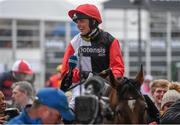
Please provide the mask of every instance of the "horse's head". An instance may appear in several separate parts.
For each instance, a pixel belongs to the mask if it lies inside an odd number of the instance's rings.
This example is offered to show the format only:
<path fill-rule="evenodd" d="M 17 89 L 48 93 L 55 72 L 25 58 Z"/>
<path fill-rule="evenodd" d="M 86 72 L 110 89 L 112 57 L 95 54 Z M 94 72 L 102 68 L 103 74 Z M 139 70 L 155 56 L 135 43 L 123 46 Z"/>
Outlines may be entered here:
<path fill-rule="evenodd" d="M 145 100 L 140 91 L 141 84 L 142 84 L 144 79 L 144 75 L 142 65 L 141 68 L 137 75 L 135 79 L 131 79 L 124 77 L 119 78 L 115 79 L 113 75 L 110 76 L 110 79 L 112 87 L 114 88 L 109 97 L 110 99 L 111 106 L 114 111 L 114 123 L 146 123 L 146 105 Z"/>

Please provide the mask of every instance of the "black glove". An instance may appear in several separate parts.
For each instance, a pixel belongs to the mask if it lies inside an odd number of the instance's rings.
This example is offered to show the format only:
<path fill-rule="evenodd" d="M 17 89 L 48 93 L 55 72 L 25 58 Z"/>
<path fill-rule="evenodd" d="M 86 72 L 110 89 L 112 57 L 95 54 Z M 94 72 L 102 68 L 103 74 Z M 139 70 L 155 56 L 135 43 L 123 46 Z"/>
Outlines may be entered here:
<path fill-rule="evenodd" d="M 67 74 L 66 74 L 63 79 L 61 83 L 61 85 L 60 89 L 64 91 L 65 92 L 66 92 L 68 88 L 72 85 L 72 76 L 71 78 L 67 76 L 69 75 Z"/>

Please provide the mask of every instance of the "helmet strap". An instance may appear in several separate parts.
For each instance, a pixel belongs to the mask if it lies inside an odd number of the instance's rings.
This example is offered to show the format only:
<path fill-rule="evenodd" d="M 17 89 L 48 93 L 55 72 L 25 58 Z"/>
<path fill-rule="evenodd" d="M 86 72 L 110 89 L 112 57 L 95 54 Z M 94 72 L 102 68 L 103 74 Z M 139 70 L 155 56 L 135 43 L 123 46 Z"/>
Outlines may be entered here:
<path fill-rule="evenodd" d="M 96 28 L 98 27 L 98 22 L 95 20 L 91 18 L 89 20 L 89 26 L 91 31 Z"/>
<path fill-rule="evenodd" d="M 90 31 L 90 32 L 85 35 L 81 35 L 82 39 L 88 42 L 89 42 L 97 37 L 99 33 L 99 28 L 96 28 Z"/>

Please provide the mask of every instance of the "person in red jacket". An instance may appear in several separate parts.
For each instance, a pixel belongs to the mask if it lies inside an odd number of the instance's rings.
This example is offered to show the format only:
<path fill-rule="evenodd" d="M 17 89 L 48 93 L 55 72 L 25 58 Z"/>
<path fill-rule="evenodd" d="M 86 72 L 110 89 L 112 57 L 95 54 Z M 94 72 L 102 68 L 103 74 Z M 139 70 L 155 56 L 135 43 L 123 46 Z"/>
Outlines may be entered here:
<path fill-rule="evenodd" d="M 79 57 L 78 52 L 80 47 L 83 47 L 83 52 L 90 52 L 89 55 L 83 54 L 86 56 L 82 56 L 80 65 L 81 65 L 82 71 L 92 71 L 98 73 L 106 69 L 111 68 L 113 73 L 115 77 L 118 77 L 123 76 L 124 72 L 124 65 L 120 46 L 119 41 L 110 34 L 109 33 L 104 31 L 97 26 L 102 23 L 102 19 L 100 13 L 98 9 L 95 5 L 89 4 L 81 4 L 83 5 L 79 5 L 76 9 L 72 10 L 69 11 L 68 14 L 72 20 L 76 23 L 78 29 L 79 29 L 80 33 L 75 36 L 70 42 L 66 49 L 63 60 L 63 64 L 61 72 L 63 77 L 68 71 L 69 70 L 68 61 L 68 60 L 71 55 L 75 55 Z M 79 82 L 80 78 L 79 77 L 79 67 L 73 70 L 73 82 Z M 86 48 L 86 47 L 90 47 L 91 48 Z M 87 50 L 90 49 L 92 50 Z"/>
<path fill-rule="evenodd" d="M 50 77 L 46 83 L 45 86 L 46 87 L 60 88 L 61 84 L 61 71 L 62 65 L 60 65 L 62 64 L 58 65 L 56 69 L 57 71 L 57 73 L 52 75 L 51 77 L 50 75 Z"/>
<path fill-rule="evenodd" d="M 68 14 L 71 19 L 76 23 L 78 29 L 79 29 L 80 33 L 75 36 L 69 43 L 66 49 L 63 60 L 63 64 L 61 72 L 62 78 L 66 75 L 69 69 L 68 61 L 69 57 L 73 55 L 77 56 L 80 63 L 77 66 L 77 68 L 73 69 L 73 74 L 72 81 L 75 85 L 75 83 L 79 83 L 80 79 L 80 68 L 82 72 L 83 71 L 92 72 L 98 73 L 109 68 L 111 68 L 113 73 L 115 77 L 120 77 L 124 75 L 124 64 L 119 41 L 109 33 L 104 31 L 103 30 L 99 28 L 99 24 L 103 23 L 102 22 L 102 19 L 100 13 L 98 9 L 95 5 L 91 4 L 84 4 L 80 5 L 75 9 L 69 11 Z"/>

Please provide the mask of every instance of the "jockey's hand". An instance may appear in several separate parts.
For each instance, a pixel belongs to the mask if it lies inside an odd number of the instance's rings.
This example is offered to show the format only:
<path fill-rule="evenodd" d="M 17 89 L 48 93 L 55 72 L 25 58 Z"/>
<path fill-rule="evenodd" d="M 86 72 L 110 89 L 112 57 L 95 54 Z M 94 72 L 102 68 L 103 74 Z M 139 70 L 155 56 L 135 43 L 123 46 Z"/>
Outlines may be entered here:
<path fill-rule="evenodd" d="M 88 78 L 90 73 L 92 74 L 92 72 L 90 71 L 82 71 L 81 74 L 83 76 L 80 76 L 84 79 L 87 79 Z"/>
<path fill-rule="evenodd" d="M 69 78 L 67 73 L 62 80 L 60 89 L 64 91 L 65 92 L 66 92 L 68 88 L 72 85 L 72 78 Z"/>

